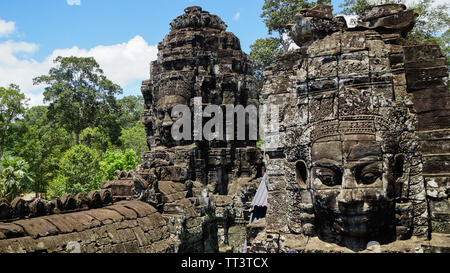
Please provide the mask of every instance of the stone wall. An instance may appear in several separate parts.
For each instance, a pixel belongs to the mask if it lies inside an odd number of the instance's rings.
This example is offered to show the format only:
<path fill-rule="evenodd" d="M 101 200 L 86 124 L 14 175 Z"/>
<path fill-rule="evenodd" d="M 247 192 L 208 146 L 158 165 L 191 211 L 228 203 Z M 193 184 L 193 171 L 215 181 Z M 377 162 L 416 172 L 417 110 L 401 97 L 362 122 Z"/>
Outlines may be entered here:
<path fill-rule="evenodd" d="M 418 132 L 420 140 L 420 148 L 423 160 L 423 172 L 431 216 L 430 223 L 433 232 L 450 233 L 450 202 L 448 198 L 450 187 L 450 94 L 448 86 L 448 65 L 437 43 L 433 41 L 411 43 L 404 47 L 407 84 L 407 90 L 412 96 L 415 111 L 418 117 Z"/>
<path fill-rule="evenodd" d="M 159 214 L 154 207 L 139 201 L 122 201 L 104 208 L 63 214 L 58 214 L 36 218 L 19 220 L 6 223 L 0 223 L 0 253 L 31 253 L 35 252 L 46 253 L 60 252 L 65 253 L 172 253 L 178 252 L 180 245 L 180 240 L 172 235 L 174 227 Z"/>

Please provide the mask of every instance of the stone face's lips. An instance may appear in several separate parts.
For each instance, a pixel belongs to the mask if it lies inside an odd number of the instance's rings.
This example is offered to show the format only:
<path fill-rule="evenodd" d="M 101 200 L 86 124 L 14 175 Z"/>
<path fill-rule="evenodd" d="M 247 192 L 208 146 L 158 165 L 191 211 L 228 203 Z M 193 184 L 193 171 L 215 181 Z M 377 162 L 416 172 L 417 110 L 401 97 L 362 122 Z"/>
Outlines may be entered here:
<path fill-rule="evenodd" d="M 351 236 L 360 237 L 365 235 L 369 232 L 368 225 L 369 221 L 370 223 L 370 215 L 372 214 L 366 213 L 368 214 L 360 215 L 353 215 L 351 216 L 342 214 L 338 216 L 339 217 L 335 219 L 335 223 L 340 227 L 340 233 Z"/>
<path fill-rule="evenodd" d="M 370 214 L 352 215 L 348 215 L 342 214 L 344 215 L 341 215 L 343 222 L 352 225 L 357 225 L 366 223 L 370 220 L 369 219 Z"/>
<path fill-rule="evenodd" d="M 370 215 L 370 212 L 353 213 L 344 212 L 342 212 L 341 215 L 345 217 L 355 217 L 366 216 Z"/>
<path fill-rule="evenodd" d="M 373 215 L 377 213 L 377 211 L 375 210 L 367 210 L 369 211 L 359 212 L 339 211 L 334 211 L 330 212 L 334 215 L 334 219 L 336 219 L 336 221 L 342 221 L 342 219 L 361 220 L 367 220 Z"/>

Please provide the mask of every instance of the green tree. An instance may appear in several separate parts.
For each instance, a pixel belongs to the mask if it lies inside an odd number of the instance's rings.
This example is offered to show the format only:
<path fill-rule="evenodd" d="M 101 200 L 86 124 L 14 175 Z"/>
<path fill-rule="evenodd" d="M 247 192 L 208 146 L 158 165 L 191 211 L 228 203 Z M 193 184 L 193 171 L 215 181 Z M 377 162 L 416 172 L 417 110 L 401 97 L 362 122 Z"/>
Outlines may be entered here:
<path fill-rule="evenodd" d="M 32 180 L 28 173 L 28 165 L 22 158 L 18 157 L 14 157 L 9 155 L 5 155 L 2 159 L 0 163 L 0 196 L 10 202 L 16 197 L 25 191 L 28 185 Z"/>
<path fill-rule="evenodd" d="M 450 29 L 449 29 L 440 37 L 435 37 L 434 39 L 437 41 L 441 48 L 447 60 L 447 65 L 450 66 Z M 449 86 L 450 88 L 450 85 Z"/>
<path fill-rule="evenodd" d="M 369 0 L 343 0 L 345 1 L 341 3 L 339 7 L 343 8 L 342 9 L 342 13 L 346 15 L 352 15 L 363 16 L 364 14 L 365 9 L 366 9 L 372 5 L 374 4 Z M 388 0 L 381 0 L 384 2 L 381 4 L 386 4 L 392 2 Z"/>
<path fill-rule="evenodd" d="M 93 128 L 89 127 L 83 130 L 80 135 L 80 142 L 85 145 L 92 149 L 94 149 L 98 151 L 100 155 L 104 155 L 102 154 L 111 146 L 111 142 L 105 130 L 105 129 L 101 126 Z"/>
<path fill-rule="evenodd" d="M 30 175 L 34 181 L 30 186 L 36 192 L 46 192 L 49 181 L 55 179 L 59 168 L 59 163 L 65 151 L 71 147 L 71 139 L 70 135 L 66 130 L 51 123 L 46 115 L 48 111 L 46 106 L 36 106 L 29 109 L 25 114 L 23 119 L 17 121 L 14 125 L 13 135 L 14 141 L 12 145 L 12 152 L 17 155 L 25 159 L 29 164 Z"/>
<path fill-rule="evenodd" d="M 49 184 L 49 193 L 54 196 L 59 196 L 64 193 L 68 193 L 75 194 L 81 192 L 87 193 L 92 190 L 99 189 L 100 187 L 101 178 L 99 172 L 99 156 L 97 151 L 81 144 L 74 146 L 65 152 L 59 165 L 60 169 L 57 178 Z"/>
<path fill-rule="evenodd" d="M 441 36 L 442 33 L 446 31 L 450 28 L 450 10 L 448 4 L 442 4 L 436 5 L 434 0 L 422 0 L 415 2 L 408 7 L 415 10 L 415 11 L 419 16 L 413 29 L 410 34 L 410 38 L 415 38 L 421 40 L 429 39 L 435 37 Z"/>
<path fill-rule="evenodd" d="M 122 145 L 122 150 L 133 150 L 136 154 L 138 160 L 140 160 L 141 155 L 148 150 L 146 136 L 145 126 L 139 121 L 134 123 L 136 125 L 128 129 L 122 129 L 122 134 L 120 138 Z"/>
<path fill-rule="evenodd" d="M 263 88 L 262 87 L 264 80 L 263 74 L 266 67 L 271 65 L 276 62 L 277 57 L 283 53 L 283 50 L 281 46 L 281 40 L 276 38 L 266 38 L 264 39 L 257 39 L 250 47 L 251 51 L 250 53 L 250 57 L 252 61 L 254 70 L 254 75 L 258 81 L 259 88 Z"/>
<path fill-rule="evenodd" d="M 262 10 L 261 18 L 263 18 L 264 22 L 268 29 L 269 34 L 276 32 L 278 33 L 280 41 L 283 43 L 283 47 L 286 52 L 287 50 L 287 45 L 284 43 L 283 36 L 288 30 L 287 25 L 294 22 L 294 17 L 301 9 L 306 8 L 310 8 L 318 4 L 330 4 L 332 0 L 319 0 L 315 2 L 312 1 L 310 2 L 306 0 L 264 0 L 264 4 Z"/>
<path fill-rule="evenodd" d="M 81 57 L 57 57 L 54 61 L 56 67 L 51 68 L 48 75 L 43 75 L 33 79 L 35 85 L 42 84 L 49 85 L 45 88 L 44 97 L 44 101 L 50 103 L 49 108 L 49 116 L 67 131 L 75 136 L 75 144 L 79 145 L 79 137 L 82 130 L 90 126 L 93 127 L 112 121 L 117 108 L 115 95 L 122 93 L 121 87 L 110 81 L 104 74 L 98 63 L 91 57 L 87 58 Z"/>
<path fill-rule="evenodd" d="M 121 110 L 118 120 L 119 125 L 123 128 L 130 128 L 135 126 L 136 122 L 139 122 L 141 119 L 144 107 L 144 98 L 141 96 L 126 96 L 116 102 Z"/>
<path fill-rule="evenodd" d="M 17 85 L 11 84 L 8 88 L 0 87 L 0 159 L 3 155 L 5 147 L 5 143 L 11 128 L 11 124 L 15 119 L 26 111 L 26 105 L 28 100 L 26 99 L 24 94 L 22 93 Z"/>
<path fill-rule="evenodd" d="M 136 157 L 136 153 L 132 150 L 127 150 L 124 152 L 117 150 L 113 151 L 106 151 L 103 161 L 100 162 L 100 168 L 103 175 L 103 180 L 113 180 L 115 177 L 115 170 L 127 171 L 135 169 L 140 162 Z"/>

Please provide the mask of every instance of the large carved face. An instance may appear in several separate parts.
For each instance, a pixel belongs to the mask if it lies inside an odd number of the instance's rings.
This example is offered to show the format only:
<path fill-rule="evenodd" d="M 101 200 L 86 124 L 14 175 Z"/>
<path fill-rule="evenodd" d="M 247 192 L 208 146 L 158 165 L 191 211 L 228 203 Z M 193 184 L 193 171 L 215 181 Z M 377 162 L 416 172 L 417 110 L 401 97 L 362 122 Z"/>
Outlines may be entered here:
<path fill-rule="evenodd" d="M 311 147 L 311 165 L 309 186 L 312 197 L 316 221 L 316 229 L 322 238 L 345 243 L 353 239 L 362 243 L 372 240 L 383 240 L 392 235 L 391 228 L 394 206 L 391 191 L 394 177 L 391 163 L 394 158 L 383 155 L 381 143 L 376 141 L 374 135 L 364 134 L 343 135 L 328 137 L 316 140 Z"/>
<path fill-rule="evenodd" d="M 175 118 L 171 116 L 172 108 L 178 105 L 187 105 L 187 101 L 184 97 L 177 95 L 169 95 L 159 99 L 156 104 L 154 108 L 155 113 L 155 126 L 157 133 L 158 131 L 157 145 L 170 146 L 176 145 L 176 143 L 173 139 L 171 135 L 171 130 L 172 126 L 176 120 L 181 117 Z"/>

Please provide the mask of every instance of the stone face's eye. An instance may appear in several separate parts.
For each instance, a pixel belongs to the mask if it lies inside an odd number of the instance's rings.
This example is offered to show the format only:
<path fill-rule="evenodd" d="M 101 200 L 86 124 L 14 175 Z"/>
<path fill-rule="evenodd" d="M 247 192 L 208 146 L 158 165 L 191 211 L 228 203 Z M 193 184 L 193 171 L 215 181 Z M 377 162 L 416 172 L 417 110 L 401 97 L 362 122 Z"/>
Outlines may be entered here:
<path fill-rule="evenodd" d="M 322 167 L 317 169 L 316 170 L 316 175 L 324 185 L 332 187 L 333 186 L 341 185 L 342 181 L 342 177 L 341 173 L 337 170 L 334 170 L 330 168 Z"/>
<path fill-rule="evenodd" d="M 360 166 L 356 168 L 355 176 L 358 183 L 362 184 L 367 185 L 373 184 L 375 182 L 381 177 L 382 173 L 382 167 L 381 163 L 377 162 L 369 164 Z"/>
<path fill-rule="evenodd" d="M 369 172 L 369 173 L 364 174 L 361 178 L 362 178 L 361 181 L 364 184 L 371 184 L 375 182 L 375 181 L 379 176 L 378 174 Z"/>
<path fill-rule="evenodd" d="M 164 119 L 165 115 L 165 112 L 163 111 L 158 111 L 158 119 Z"/>

